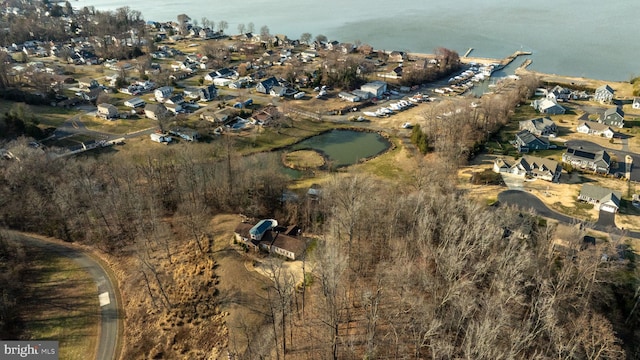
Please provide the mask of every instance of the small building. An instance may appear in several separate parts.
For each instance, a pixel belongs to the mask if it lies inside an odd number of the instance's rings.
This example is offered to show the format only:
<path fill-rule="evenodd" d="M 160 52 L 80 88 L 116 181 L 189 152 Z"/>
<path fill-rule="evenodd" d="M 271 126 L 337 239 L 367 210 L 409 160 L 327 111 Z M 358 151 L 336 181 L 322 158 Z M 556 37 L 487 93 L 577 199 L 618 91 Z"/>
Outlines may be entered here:
<path fill-rule="evenodd" d="M 554 88 L 546 93 L 546 98 L 555 102 L 562 101 L 567 101 L 571 99 L 571 97 L 572 91 L 557 84 Z"/>
<path fill-rule="evenodd" d="M 577 128 L 577 132 L 589 135 L 601 136 L 610 139 L 614 137 L 615 133 L 611 127 L 607 125 L 592 121 L 579 121 Z"/>
<path fill-rule="evenodd" d="M 351 102 L 358 102 L 360 101 L 360 97 L 354 94 L 345 92 L 340 92 L 338 95 L 338 97 L 344 100 Z"/>
<path fill-rule="evenodd" d="M 594 100 L 599 102 L 602 103 L 609 103 L 612 101 L 613 97 L 615 91 L 608 85 L 604 85 L 600 87 L 599 87 L 595 90 L 594 99 Z"/>
<path fill-rule="evenodd" d="M 640 109 L 640 97 L 635 97 L 633 100 L 632 104 L 632 108 L 635 109 Z"/>
<path fill-rule="evenodd" d="M 144 107 L 146 104 L 147 103 L 143 100 L 137 97 L 130 99 L 125 101 L 124 104 L 126 106 L 132 108 Z"/>
<path fill-rule="evenodd" d="M 624 126 L 624 113 L 622 109 L 618 107 L 614 107 L 608 109 L 603 113 L 598 121 L 603 124 L 614 127 L 621 128 Z"/>
<path fill-rule="evenodd" d="M 154 133 L 150 134 L 150 139 L 155 142 L 167 144 L 171 142 L 173 140 L 172 139 L 168 134 L 160 133 Z"/>
<path fill-rule="evenodd" d="M 574 167 L 586 170 L 590 170 L 602 174 L 606 174 L 610 173 L 611 159 L 610 155 L 604 150 L 594 152 L 585 150 L 581 148 L 573 148 L 569 147 L 566 152 L 562 155 L 562 161 Z"/>
<path fill-rule="evenodd" d="M 97 116 L 106 119 L 110 119 L 117 118 L 118 116 L 118 109 L 114 105 L 106 103 L 102 103 L 97 106 Z"/>
<path fill-rule="evenodd" d="M 281 86 L 274 86 L 270 88 L 269 94 L 272 96 L 276 97 L 280 97 L 284 96 L 286 92 L 286 88 Z"/>
<path fill-rule="evenodd" d="M 250 238 L 252 240 L 261 240 L 264 234 L 269 230 L 270 230 L 278 225 L 277 221 L 273 219 L 263 219 L 251 228 L 249 232 Z"/>
<path fill-rule="evenodd" d="M 514 145 L 518 151 L 518 152 L 525 153 L 532 151 L 543 150 L 547 150 L 550 144 L 548 140 L 544 138 L 536 136 L 527 130 L 522 130 L 516 134 L 516 138 L 514 142 Z"/>
<path fill-rule="evenodd" d="M 371 94 L 368 92 L 357 89 L 352 91 L 351 92 L 351 93 L 357 96 L 362 100 L 367 100 L 370 98 Z"/>
<path fill-rule="evenodd" d="M 612 213 L 616 213 L 620 207 L 621 193 L 610 189 L 590 184 L 584 184 L 581 189 L 578 200 L 587 202 L 593 204 L 597 210 L 604 211 Z"/>
<path fill-rule="evenodd" d="M 383 95 L 387 90 L 387 83 L 383 81 L 374 81 L 369 83 L 368 83 L 361 86 L 360 90 L 369 93 L 371 97 L 381 98 Z"/>
<path fill-rule="evenodd" d="M 557 132 L 557 125 L 548 116 L 543 118 L 538 118 L 520 121 L 519 124 L 519 130 L 527 130 L 533 134 L 539 136 L 555 136 Z"/>

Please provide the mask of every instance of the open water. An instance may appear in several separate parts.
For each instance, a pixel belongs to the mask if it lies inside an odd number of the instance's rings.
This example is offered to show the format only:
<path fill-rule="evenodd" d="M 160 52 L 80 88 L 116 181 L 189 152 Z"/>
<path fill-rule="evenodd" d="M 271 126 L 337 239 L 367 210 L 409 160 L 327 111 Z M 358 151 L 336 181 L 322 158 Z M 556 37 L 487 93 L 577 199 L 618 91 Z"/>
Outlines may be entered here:
<path fill-rule="evenodd" d="M 385 0 L 245 0 L 241 1 L 199 0 L 182 1 L 142 0 L 134 2 L 119 0 L 79 0 L 72 2 L 73 7 L 93 6 L 99 10 L 111 10 L 125 6 L 141 11 L 146 20 L 163 21 L 176 20 L 177 15 L 183 13 L 200 22 L 203 17 L 216 22 L 224 19 L 229 25 L 226 34 L 238 34 L 238 24 L 253 23 L 255 32 L 259 32 L 262 26 L 267 26 L 272 34 L 284 34 L 296 39 L 305 31 L 315 36 L 321 34 L 338 41 L 367 43 L 378 49 L 430 53 L 440 46 L 456 50 L 462 55 L 470 48 L 475 48 L 470 56 L 502 58 L 518 50 L 534 51 L 532 69 L 548 73 L 623 81 L 640 74 L 640 45 L 638 41 L 640 26 L 637 19 L 640 14 L 640 2 L 636 0 L 617 0 L 613 2 L 598 0 L 569 1 L 565 0 L 538 0 L 524 1 L 502 0 Z"/>

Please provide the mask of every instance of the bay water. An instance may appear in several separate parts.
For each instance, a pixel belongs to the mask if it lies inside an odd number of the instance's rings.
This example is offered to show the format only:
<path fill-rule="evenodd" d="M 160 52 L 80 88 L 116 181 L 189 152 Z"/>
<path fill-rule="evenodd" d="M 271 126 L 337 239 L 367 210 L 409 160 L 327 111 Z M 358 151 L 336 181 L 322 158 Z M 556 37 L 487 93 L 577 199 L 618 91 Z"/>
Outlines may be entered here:
<path fill-rule="evenodd" d="M 616 81 L 625 81 L 640 74 L 640 45 L 638 41 L 640 2 L 633 0 L 617 0 L 613 2 L 590 0 L 577 1 L 553 0 L 516 1 L 510 0 L 397 0 L 393 1 L 373 0 L 270 0 L 219 1 L 203 0 L 178 1 L 172 0 L 139 0 L 135 2 L 120 0 L 79 0 L 71 2 L 74 7 L 94 6 L 98 10 L 112 10 L 125 6 L 141 12 L 146 21 L 176 21 L 178 14 L 186 14 L 200 23 L 204 17 L 215 22 L 223 20 L 228 23 L 227 34 L 238 34 L 238 25 L 253 23 L 255 32 L 259 34 L 261 26 L 267 26 L 272 34 L 285 34 L 291 38 L 298 38 L 306 31 L 314 36 L 322 34 L 332 40 L 367 43 L 378 49 L 426 53 L 432 53 L 438 46 L 457 50 L 462 56 L 470 47 L 474 49 L 470 56 L 497 58 L 503 58 L 517 50 L 533 51 L 531 69 L 541 72 Z"/>

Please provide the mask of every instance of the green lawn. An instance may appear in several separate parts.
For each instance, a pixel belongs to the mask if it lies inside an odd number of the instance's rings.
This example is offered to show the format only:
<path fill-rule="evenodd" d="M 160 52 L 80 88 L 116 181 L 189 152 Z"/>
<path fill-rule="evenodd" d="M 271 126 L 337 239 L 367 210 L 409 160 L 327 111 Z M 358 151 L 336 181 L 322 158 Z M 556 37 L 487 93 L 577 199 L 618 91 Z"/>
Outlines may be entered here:
<path fill-rule="evenodd" d="M 104 132 L 112 134 L 124 134 L 138 131 L 158 126 L 158 121 L 144 117 L 133 119 L 128 119 L 106 120 L 91 116 L 86 115 L 81 117 L 82 123 L 89 129 L 96 131 Z"/>
<path fill-rule="evenodd" d="M 18 103 L 11 101 L 0 99 L 0 114 L 4 114 L 15 108 L 22 106 L 25 108 L 25 113 L 33 115 L 43 127 L 56 127 L 60 125 L 65 121 L 83 112 L 76 110 L 72 110 L 42 105 L 29 105 L 22 103 Z"/>

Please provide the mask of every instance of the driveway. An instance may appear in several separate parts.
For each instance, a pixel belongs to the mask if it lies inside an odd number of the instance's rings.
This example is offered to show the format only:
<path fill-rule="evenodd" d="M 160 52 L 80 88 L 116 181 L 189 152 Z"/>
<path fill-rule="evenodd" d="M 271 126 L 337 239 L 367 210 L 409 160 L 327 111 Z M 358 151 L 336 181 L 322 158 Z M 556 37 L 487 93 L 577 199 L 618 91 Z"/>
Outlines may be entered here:
<path fill-rule="evenodd" d="M 612 228 L 616 228 L 615 221 L 615 213 L 600 210 L 599 214 L 599 218 L 597 222 L 596 221 L 596 225 L 600 227 L 605 228 L 611 227 Z"/>
<path fill-rule="evenodd" d="M 116 292 L 117 286 L 107 272 L 99 262 L 90 256 L 83 252 L 74 248 L 65 245 L 26 235 L 20 235 L 19 240 L 22 244 L 29 246 L 37 247 L 47 251 L 56 253 L 72 259 L 88 272 L 97 284 L 99 298 L 101 317 L 101 321 L 97 348 L 96 359 L 101 360 L 111 360 L 119 358 L 119 354 L 118 337 L 122 330 L 122 325 L 121 317 L 118 313 L 118 306 L 119 300 Z"/>
<path fill-rule="evenodd" d="M 503 181 L 508 188 L 509 190 L 513 190 L 524 191 L 523 185 L 524 183 L 524 179 L 522 176 L 518 176 L 513 174 L 505 173 L 501 173 Z"/>

